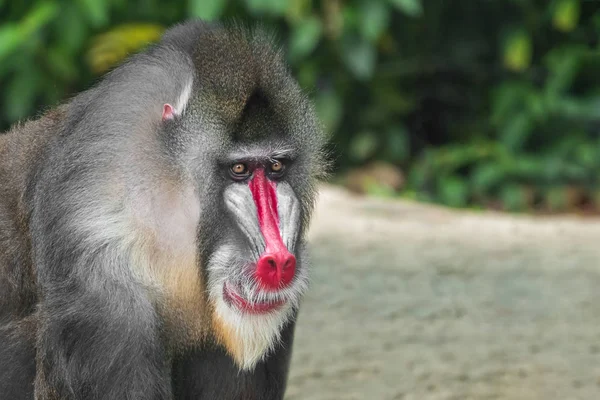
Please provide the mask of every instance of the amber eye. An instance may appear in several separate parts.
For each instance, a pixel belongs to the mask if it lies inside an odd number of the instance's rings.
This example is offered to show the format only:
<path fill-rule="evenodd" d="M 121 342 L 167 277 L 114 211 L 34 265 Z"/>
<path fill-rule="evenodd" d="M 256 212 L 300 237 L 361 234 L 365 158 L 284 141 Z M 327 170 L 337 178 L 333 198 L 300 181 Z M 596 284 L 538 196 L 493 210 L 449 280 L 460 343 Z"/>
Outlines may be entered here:
<path fill-rule="evenodd" d="M 232 174 L 235 176 L 240 177 L 246 176 L 248 173 L 248 169 L 246 165 L 242 163 L 237 163 L 233 165 L 232 165 L 230 169 Z"/>
<path fill-rule="evenodd" d="M 270 168 L 272 172 L 279 173 L 283 171 L 284 167 L 283 163 L 280 161 L 276 160 L 272 162 Z"/>

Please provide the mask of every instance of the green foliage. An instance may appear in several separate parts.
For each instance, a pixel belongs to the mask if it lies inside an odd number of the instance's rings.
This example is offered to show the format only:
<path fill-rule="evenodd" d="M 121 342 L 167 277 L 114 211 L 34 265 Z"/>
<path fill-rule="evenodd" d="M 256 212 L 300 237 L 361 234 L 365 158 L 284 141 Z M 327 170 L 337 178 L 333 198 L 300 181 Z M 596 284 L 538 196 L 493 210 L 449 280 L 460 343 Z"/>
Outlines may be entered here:
<path fill-rule="evenodd" d="M 407 179 L 403 193 L 422 200 L 439 202 L 456 207 L 479 205 L 518 211 L 535 209 L 559 211 L 600 204 L 600 51 L 600 11 L 595 2 L 576 0 L 486 2 L 473 0 L 456 2 L 407 0 L 176 0 L 168 3 L 151 0 L 38 0 L 30 2 L 0 2 L 0 46 L 1 128 L 50 106 L 91 85 L 98 76 L 159 37 L 164 28 L 187 17 L 253 20 L 276 31 L 299 82 L 315 100 L 317 111 L 330 136 L 339 171 L 381 160 L 404 170 Z M 389 190 L 374 186 L 368 192 L 389 196 Z"/>

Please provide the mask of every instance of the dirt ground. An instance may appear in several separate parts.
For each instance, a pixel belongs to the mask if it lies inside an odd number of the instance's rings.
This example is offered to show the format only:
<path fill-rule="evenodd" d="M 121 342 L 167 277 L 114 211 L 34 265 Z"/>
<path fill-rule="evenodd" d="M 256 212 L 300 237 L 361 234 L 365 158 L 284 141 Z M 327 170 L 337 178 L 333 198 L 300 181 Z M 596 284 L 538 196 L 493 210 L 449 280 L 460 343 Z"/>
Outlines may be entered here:
<path fill-rule="evenodd" d="M 458 211 L 409 202 L 381 200 L 351 196 L 337 188 L 325 187 L 311 229 L 312 283 L 299 315 L 287 400 L 394 399 L 411 400 L 456 399 L 589 400 L 600 399 L 600 220 L 580 217 L 533 217 Z"/>

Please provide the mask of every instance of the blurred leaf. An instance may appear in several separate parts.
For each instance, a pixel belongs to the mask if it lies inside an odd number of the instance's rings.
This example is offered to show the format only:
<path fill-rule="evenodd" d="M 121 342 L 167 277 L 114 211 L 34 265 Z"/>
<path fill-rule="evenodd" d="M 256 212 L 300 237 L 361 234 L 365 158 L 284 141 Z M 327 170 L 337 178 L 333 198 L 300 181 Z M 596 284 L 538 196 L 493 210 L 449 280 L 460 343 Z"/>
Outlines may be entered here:
<path fill-rule="evenodd" d="M 452 175 L 450 176 L 441 176 L 438 180 L 438 188 L 440 199 L 446 205 L 453 207 L 463 207 L 467 204 L 469 192 L 467 183 L 463 178 Z"/>
<path fill-rule="evenodd" d="M 0 60 L 8 56 L 12 52 L 20 46 L 20 44 L 26 39 L 20 35 L 20 31 L 18 26 L 14 24 L 7 24 L 0 27 Z"/>
<path fill-rule="evenodd" d="M 582 166 L 587 168 L 590 170 L 595 170 L 599 169 L 600 165 L 600 154 L 597 154 L 597 150 L 591 145 L 584 140 L 580 140 L 578 144 L 576 151 L 576 159 L 578 163 Z"/>
<path fill-rule="evenodd" d="M 93 71 L 97 74 L 102 73 L 121 62 L 130 54 L 139 50 L 146 45 L 159 39 L 164 29 L 162 26 L 153 24 L 124 24 L 116 27 L 107 32 L 95 37 L 91 46 L 88 52 L 88 61 Z"/>
<path fill-rule="evenodd" d="M 62 46 L 74 51 L 81 48 L 88 35 L 88 25 L 81 15 L 77 7 L 65 7 L 59 14 L 55 25 L 59 44 Z"/>
<path fill-rule="evenodd" d="M 545 88 L 547 93 L 555 94 L 560 93 L 568 89 L 575 78 L 577 73 L 581 55 L 583 52 L 581 48 L 572 46 L 553 49 L 549 52 L 544 61 L 550 72 Z"/>
<path fill-rule="evenodd" d="M 353 159 L 357 161 L 365 161 L 375 153 L 379 144 L 379 140 L 377 136 L 374 132 L 368 131 L 364 131 L 360 133 L 353 139 L 350 150 L 350 154 Z"/>
<path fill-rule="evenodd" d="M 56 76 L 60 77 L 64 80 L 72 80 L 76 79 L 78 75 L 78 71 L 71 61 L 71 58 L 70 58 L 58 49 L 54 48 L 48 50 L 47 57 L 48 65 Z"/>
<path fill-rule="evenodd" d="M 7 56 L 14 50 L 30 41 L 33 34 L 51 20 L 55 16 L 58 11 L 58 7 L 56 3 L 48 1 L 39 2 L 19 23 L 8 23 L 0 27 L 0 60 Z"/>
<path fill-rule="evenodd" d="M 315 100 L 316 111 L 321 121 L 325 126 L 327 131 L 331 133 L 336 130 L 340 122 L 343 112 L 343 106 L 342 101 L 336 93 L 332 91 L 326 91 L 319 94 Z"/>
<path fill-rule="evenodd" d="M 505 180 L 505 173 L 500 164 L 491 162 L 476 165 L 471 176 L 471 182 L 474 192 L 480 195 L 489 195 L 492 189 L 493 188 L 499 186 Z"/>
<path fill-rule="evenodd" d="M 393 188 L 385 185 L 380 184 L 376 181 L 366 182 L 366 192 L 371 196 L 387 198 L 395 197 L 396 193 Z"/>
<path fill-rule="evenodd" d="M 365 1 L 361 3 L 361 11 L 359 15 L 360 21 L 360 28 L 364 37 L 370 41 L 374 41 L 377 40 L 387 27 L 390 19 L 390 15 L 387 4 L 380 0 L 373 0 L 369 1 Z"/>
<path fill-rule="evenodd" d="M 287 11 L 290 5 L 290 1 L 286 0 L 245 0 L 247 8 L 251 13 L 259 15 L 259 14 L 284 15 Z"/>
<path fill-rule="evenodd" d="M 289 50 L 289 55 L 292 60 L 297 60 L 307 55 L 313 51 L 317 45 L 321 37 L 322 31 L 322 26 L 320 20 L 315 17 L 311 17 L 304 20 L 295 27 L 294 27 L 290 37 Z"/>
<path fill-rule="evenodd" d="M 512 119 L 515 112 L 522 111 L 526 97 L 535 89 L 529 83 L 508 81 L 498 85 L 492 92 L 492 112 L 491 119 L 492 123 L 499 126 L 504 124 L 508 120 Z"/>
<path fill-rule="evenodd" d="M 551 156 L 547 156 L 544 163 L 545 168 L 544 168 L 542 177 L 549 183 L 555 183 L 560 181 L 562 177 L 564 169 L 564 165 L 563 161 L 559 158 Z"/>
<path fill-rule="evenodd" d="M 188 0 L 188 17 L 197 17 L 206 20 L 210 21 L 216 19 L 221 16 L 224 9 L 227 4 L 227 0 Z"/>
<path fill-rule="evenodd" d="M 510 34 L 504 45 L 504 53 L 503 55 L 505 67 L 516 72 L 520 72 L 526 69 L 530 66 L 532 55 L 532 44 L 530 35 L 521 29 Z"/>
<path fill-rule="evenodd" d="M 533 128 L 532 122 L 530 116 L 526 113 L 523 112 L 513 116 L 512 120 L 507 121 L 500 133 L 500 141 L 508 148 L 514 151 L 522 149 L 528 139 Z"/>
<path fill-rule="evenodd" d="M 364 80 L 371 78 L 375 67 L 376 59 L 376 52 L 375 48 L 372 44 L 365 40 L 354 37 L 346 37 L 342 44 L 342 56 L 348 68 L 357 79 Z"/>
<path fill-rule="evenodd" d="M 531 193 L 524 187 L 519 185 L 511 184 L 506 184 L 502 189 L 500 195 L 501 200 L 505 208 L 510 211 L 522 211 L 526 209 L 530 206 L 532 199 Z"/>
<path fill-rule="evenodd" d="M 291 0 L 287 12 L 287 17 L 289 21 L 293 24 L 297 23 L 307 16 L 311 11 L 311 0 Z"/>
<path fill-rule="evenodd" d="M 317 62 L 311 62 L 307 61 L 301 63 L 298 67 L 297 79 L 300 85 L 305 89 L 311 89 L 311 90 L 315 87 L 318 76 L 318 70 L 319 68 Z"/>
<path fill-rule="evenodd" d="M 12 121 L 16 121 L 26 116 L 32 112 L 35 105 L 35 98 L 37 86 L 39 82 L 39 73 L 33 65 L 28 65 L 23 67 L 9 83 L 4 94 L 4 112 L 8 119 Z"/>
<path fill-rule="evenodd" d="M 580 11 L 580 7 L 579 0 L 559 0 L 555 8 L 553 16 L 553 26 L 558 30 L 565 32 L 569 32 L 576 28 L 579 19 Z"/>
<path fill-rule="evenodd" d="M 421 191 L 430 183 L 431 175 L 432 175 L 433 153 L 431 149 L 425 149 L 409 171 L 408 179 L 412 186 L 417 189 Z"/>
<path fill-rule="evenodd" d="M 109 2 L 100 0 L 78 0 L 78 2 L 82 7 L 89 22 L 95 27 L 99 27 L 104 26 L 108 23 L 109 19 Z"/>
<path fill-rule="evenodd" d="M 512 160 L 511 164 L 509 168 L 511 174 L 518 178 L 532 182 L 539 180 L 543 176 L 545 168 L 544 160 L 538 156 L 521 154 L 516 159 Z"/>
<path fill-rule="evenodd" d="M 59 9 L 58 4 L 52 1 L 43 1 L 36 4 L 32 11 L 30 11 L 21 23 L 22 34 L 27 36 L 44 26 L 47 23 L 58 13 Z"/>
<path fill-rule="evenodd" d="M 405 126 L 401 124 L 399 124 L 389 128 L 386 132 L 387 136 L 386 146 L 385 148 L 386 158 L 390 161 L 396 163 L 406 161 L 410 154 L 409 136 Z"/>
<path fill-rule="evenodd" d="M 416 102 L 414 96 L 410 93 L 405 92 L 394 86 L 393 82 L 383 82 L 380 84 L 372 86 L 375 97 L 376 105 L 379 108 L 397 115 L 404 115 L 413 111 L 416 106 Z"/>
<path fill-rule="evenodd" d="M 413 17 L 417 17 L 423 15 L 423 10 L 421 0 L 389 0 L 392 5 L 405 14 Z"/>
<path fill-rule="evenodd" d="M 566 209 L 568 204 L 568 193 L 566 188 L 560 187 L 554 187 L 547 191 L 545 197 L 545 201 L 548 208 L 553 211 L 562 211 Z"/>

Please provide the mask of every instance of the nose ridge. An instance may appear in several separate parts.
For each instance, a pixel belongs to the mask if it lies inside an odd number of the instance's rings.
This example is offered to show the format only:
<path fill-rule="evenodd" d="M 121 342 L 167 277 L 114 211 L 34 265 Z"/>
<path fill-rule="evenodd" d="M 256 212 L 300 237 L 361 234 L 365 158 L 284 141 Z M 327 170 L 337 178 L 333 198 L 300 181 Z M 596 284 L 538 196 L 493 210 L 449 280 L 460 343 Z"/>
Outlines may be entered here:
<path fill-rule="evenodd" d="M 262 254 L 256 264 L 255 277 L 262 288 L 268 290 L 276 290 L 289 285 L 295 273 L 296 261 L 295 256 L 286 250 L 281 250 L 276 252 L 269 252 Z"/>

